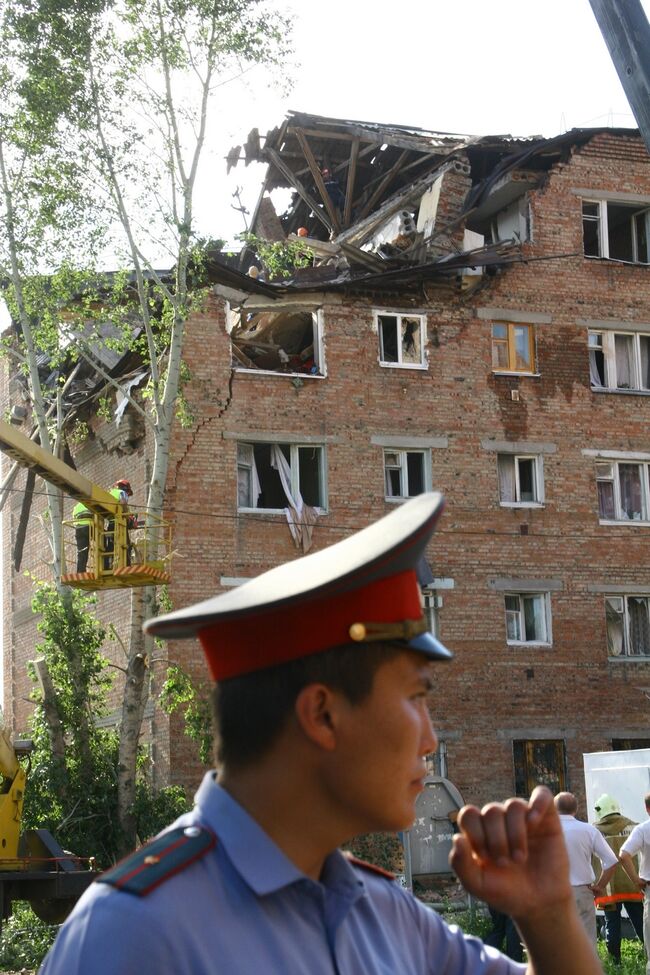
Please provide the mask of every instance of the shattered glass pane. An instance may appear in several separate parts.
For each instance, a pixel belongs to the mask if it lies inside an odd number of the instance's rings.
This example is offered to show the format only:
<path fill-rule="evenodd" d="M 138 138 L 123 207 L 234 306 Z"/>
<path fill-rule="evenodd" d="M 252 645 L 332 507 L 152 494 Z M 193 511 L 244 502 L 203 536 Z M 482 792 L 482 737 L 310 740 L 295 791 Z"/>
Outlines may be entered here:
<path fill-rule="evenodd" d="M 397 339 L 397 316 L 379 316 L 379 320 L 380 342 L 381 346 L 380 355 L 382 362 L 399 362 Z"/>
<path fill-rule="evenodd" d="M 402 360 L 404 362 L 418 364 L 422 362 L 421 353 L 421 323 L 419 318 L 409 318 L 403 317 L 401 324 Z"/>
<path fill-rule="evenodd" d="M 530 328 L 526 325 L 515 325 L 513 329 L 514 333 L 515 353 L 515 361 L 514 368 L 519 371 L 524 370 L 528 371 L 531 369 L 530 352 Z"/>
<path fill-rule="evenodd" d="M 609 656 L 619 656 L 624 652 L 625 646 L 625 631 L 624 622 L 623 601 L 622 597 L 607 597 L 605 601 L 608 653 Z"/>

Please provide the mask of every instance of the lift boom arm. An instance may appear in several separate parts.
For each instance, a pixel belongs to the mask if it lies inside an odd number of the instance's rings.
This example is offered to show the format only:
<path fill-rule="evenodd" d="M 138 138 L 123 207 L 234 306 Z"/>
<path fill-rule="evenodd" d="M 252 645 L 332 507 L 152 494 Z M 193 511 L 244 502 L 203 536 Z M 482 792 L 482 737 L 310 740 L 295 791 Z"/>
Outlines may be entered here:
<path fill-rule="evenodd" d="M 53 484 L 78 501 L 83 501 L 87 508 L 95 513 L 113 516 L 120 507 L 120 503 L 105 489 L 95 484 L 20 432 L 5 421 L 0 420 L 0 451 L 6 453 L 22 466 L 29 468 L 49 482 Z"/>

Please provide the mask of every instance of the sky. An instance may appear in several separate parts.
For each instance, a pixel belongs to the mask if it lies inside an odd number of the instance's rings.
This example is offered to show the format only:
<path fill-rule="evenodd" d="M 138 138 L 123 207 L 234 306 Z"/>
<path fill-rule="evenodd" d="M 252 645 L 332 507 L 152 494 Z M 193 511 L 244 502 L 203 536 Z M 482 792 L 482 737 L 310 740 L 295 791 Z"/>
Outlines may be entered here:
<path fill-rule="evenodd" d="M 231 237 L 244 229 L 241 216 L 231 209 L 233 193 L 239 184 L 247 208 L 254 208 L 264 171 L 262 166 L 237 166 L 226 179 L 224 155 L 231 146 L 243 142 L 251 128 L 258 127 L 261 134 L 281 123 L 288 110 L 352 119 L 415 126 L 442 132 L 469 134 L 555 135 L 574 127 L 608 126 L 635 127 L 635 122 L 588 0 L 465 0 L 462 4 L 444 0 L 403 0 L 386 6 L 364 0 L 331 0 L 318 4 L 310 0 L 290 0 L 294 29 L 296 67 L 288 66 L 287 75 L 293 77 L 293 90 L 286 96 L 270 89 L 261 73 L 249 72 L 245 84 L 224 85 L 212 118 L 212 150 L 203 178 L 211 187 L 201 214 L 202 225 L 213 236 Z M 646 13 L 650 13 L 650 0 L 642 0 Z"/>

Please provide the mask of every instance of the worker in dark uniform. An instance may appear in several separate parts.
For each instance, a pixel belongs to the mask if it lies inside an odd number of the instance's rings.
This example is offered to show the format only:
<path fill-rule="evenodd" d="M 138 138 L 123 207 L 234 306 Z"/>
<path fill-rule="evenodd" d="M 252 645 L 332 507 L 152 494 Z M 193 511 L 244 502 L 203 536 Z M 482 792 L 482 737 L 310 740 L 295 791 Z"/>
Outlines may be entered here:
<path fill-rule="evenodd" d="M 431 665 L 452 655 L 428 632 L 415 571 L 441 509 L 440 495 L 422 494 L 372 526 L 327 549 L 283 565 L 213 599 L 147 622 L 149 634 L 174 639 L 198 635 L 216 684 L 214 698 L 220 772 L 205 775 L 192 812 L 105 875 L 85 893 L 61 929 L 41 975 L 414 975 L 514 975 L 527 969 L 452 927 L 388 876 L 341 853 L 338 846 L 358 833 L 399 830 L 410 827 L 426 774 L 425 756 L 437 748 L 427 705 L 436 675 Z M 450 863 L 469 892 L 515 918 L 529 952 L 529 972 L 538 975 L 596 975 L 602 971 L 575 910 L 561 828 L 549 791 L 540 786 L 530 798 L 462 809 Z"/>

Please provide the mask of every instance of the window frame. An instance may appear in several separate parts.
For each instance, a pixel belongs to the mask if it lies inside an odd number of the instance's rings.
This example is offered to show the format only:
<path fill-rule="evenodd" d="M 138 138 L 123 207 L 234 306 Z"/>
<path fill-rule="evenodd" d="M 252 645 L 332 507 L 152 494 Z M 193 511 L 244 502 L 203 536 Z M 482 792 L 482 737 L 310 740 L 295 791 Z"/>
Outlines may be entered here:
<path fill-rule="evenodd" d="M 408 493 L 408 454 L 416 454 L 422 456 L 422 480 L 423 486 L 421 494 L 432 490 L 432 477 L 431 450 L 426 448 L 383 447 L 382 451 L 384 486 L 384 500 L 389 503 L 401 503 L 419 495 L 408 494 L 392 495 L 387 494 L 387 480 L 386 476 L 388 468 L 386 462 L 386 454 L 395 454 L 399 455 L 400 482 L 406 486 Z M 395 469 L 395 465 L 391 465 L 390 469 Z"/>
<path fill-rule="evenodd" d="M 537 374 L 536 359 L 536 335 L 534 323 L 502 320 L 493 320 L 490 325 L 491 329 L 491 352 L 492 372 L 499 374 L 509 374 L 523 376 Z M 516 329 L 528 328 L 528 352 L 530 364 L 530 368 L 522 369 L 516 369 Z M 508 363 L 506 367 L 495 364 L 495 343 L 506 348 Z M 494 335 L 494 327 L 504 327 L 508 330 L 505 339 Z"/>
<path fill-rule="evenodd" d="M 325 357 L 324 328 L 324 317 L 323 310 L 310 307 L 297 307 L 293 310 L 297 313 L 311 314 L 312 318 L 314 358 L 315 365 L 318 371 L 314 373 L 294 370 L 266 369 L 254 366 L 246 366 L 237 361 L 232 348 L 232 332 L 238 318 L 252 310 L 228 304 L 226 311 L 226 330 L 230 344 L 231 368 L 236 372 L 255 374 L 274 375 L 293 378 L 298 377 L 309 380 L 319 380 L 327 378 L 327 367 Z M 253 310 L 256 315 L 263 315 L 265 311 L 276 313 L 277 309 L 260 307 Z"/>
<path fill-rule="evenodd" d="M 506 642 L 508 646 L 527 647 L 552 647 L 552 641 L 550 591 L 509 590 L 503 592 L 504 600 L 504 609 L 506 628 Z M 524 600 L 529 600 L 541 599 L 543 607 L 543 618 L 545 631 L 543 639 L 525 639 L 525 605 Z M 509 636 L 509 613 L 519 612 L 519 631 L 524 639 L 514 639 Z M 506 600 L 510 599 L 519 599 L 519 610 L 508 609 Z"/>
<path fill-rule="evenodd" d="M 428 366 L 426 351 L 427 327 L 427 317 L 425 313 L 405 311 L 401 312 L 384 309 L 374 309 L 373 314 L 374 329 L 377 335 L 379 347 L 378 352 L 378 360 L 380 367 L 385 368 L 419 370 L 426 370 Z M 396 338 L 401 335 L 401 328 L 403 319 L 419 319 L 420 358 L 420 362 L 404 362 L 402 358 L 402 342 L 398 340 L 397 345 L 398 361 L 391 361 L 383 358 L 384 352 L 382 327 L 380 318 L 395 318 Z"/>
<path fill-rule="evenodd" d="M 604 381 L 603 385 L 597 385 L 592 381 L 590 367 L 590 385 L 592 390 L 600 391 L 605 390 L 621 393 L 650 393 L 650 382 L 648 386 L 642 386 L 642 371 L 641 340 L 645 337 L 650 343 L 650 333 L 624 329 L 589 329 L 587 346 L 589 355 L 592 351 L 600 351 L 603 357 L 603 365 Z M 631 337 L 633 341 L 633 360 L 632 367 L 634 375 L 634 384 L 629 386 L 617 386 L 616 343 L 616 336 L 623 337 Z M 600 338 L 600 345 L 595 344 L 590 340 Z"/>
<path fill-rule="evenodd" d="M 595 466 L 596 483 L 597 487 L 598 515 L 600 524 L 633 525 L 645 525 L 650 524 L 650 461 L 639 460 L 633 457 L 622 459 L 597 458 Z M 641 469 L 639 479 L 641 490 L 642 517 L 637 519 L 626 517 L 622 514 L 621 499 L 621 485 L 619 467 L 622 463 L 627 466 L 637 466 Z M 598 484 L 611 483 L 615 518 L 605 518 L 601 512 L 601 492 Z M 609 467 L 613 473 L 607 475 L 603 472 L 599 473 L 599 468 Z"/>
<path fill-rule="evenodd" d="M 543 508 L 545 503 L 544 488 L 543 455 L 531 453 L 510 453 L 501 451 L 497 453 L 497 474 L 499 497 L 499 503 L 501 507 L 516 508 Z M 532 501 L 521 501 L 521 495 L 519 461 L 532 461 L 534 466 L 533 478 L 536 498 Z M 501 465 L 507 459 L 512 459 L 514 464 L 515 480 L 515 500 L 504 500 L 501 491 Z"/>
<path fill-rule="evenodd" d="M 564 791 L 567 787 L 567 766 L 566 743 L 565 739 L 540 738 L 538 739 L 512 739 L 512 746 L 514 781 L 514 794 L 528 799 L 533 789 L 539 783 L 539 778 L 534 775 L 535 765 L 533 751 L 541 746 L 552 746 L 555 756 L 557 769 L 557 785 L 560 791 Z M 556 791 L 556 783 L 547 782 L 552 791 Z M 520 780 L 518 774 L 521 770 L 525 783 Z"/>
<path fill-rule="evenodd" d="M 650 204 L 630 203 L 624 200 L 593 199 L 587 196 L 582 198 L 581 206 L 583 233 L 583 256 L 587 259 L 599 259 L 614 260 L 621 263 L 643 266 L 650 266 L 650 260 Z M 609 231 L 608 208 L 609 204 L 630 209 L 630 241 L 632 249 L 633 259 L 629 261 L 622 258 L 611 258 L 609 251 Z M 584 250 L 584 234 L 585 222 L 596 223 L 598 239 L 598 254 L 587 254 Z M 639 246 L 637 224 L 637 220 L 640 215 L 645 215 L 646 248 L 648 260 L 644 261 L 639 260 Z M 585 215 L 584 208 L 585 204 L 595 206 L 599 209 L 597 215 Z"/>
<path fill-rule="evenodd" d="M 291 491 L 294 496 L 300 489 L 299 467 L 300 449 L 319 450 L 320 459 L 318 473 L 319 494 L 322 503 L 313 507 L 319 515 L 328 513 L 327 451 L 326 444 L 307 443 L 300 441 L 292 442 L 248 439 L 236 440 L 237 450 L 236 464 L 237 468 L 237 512 L 244 514 L 258 513 L 273 514 L 284 514 L 284 507 L 279 508 L 242 506 L 239 502 L 239 469 L 243 466 L 240 461 L 239 449 L 240 445 L 253 447 L 262 445 L 285 447 L 289 447 L 289 462 L 291 470 L 290 480 Z"/>
<path fill-rule="evenodd" d="M 631 621 L 628 603 L 629 599 L 643 599 L 646 603 L 646 615 L 650 621 L 650 594 L 641 592 L 631 592 L 629 593 L 619 593 L 605 594 L 604 599 L 605 617 L 608 660 L 615 661 L 620 660 L 646 662 L 650 661 L 650 644 L 646 653 L 635 653 L 630 650 L 631 643 L 630 634 Z M 611 651 L 609 623 L 607 616 L 608 601 L 619 600 L 622 604 L 622 610 L 617 610 L 623 616 L 623 627 L 622 632 L 623 640 L 621 653 L 616 653 Z"/>

